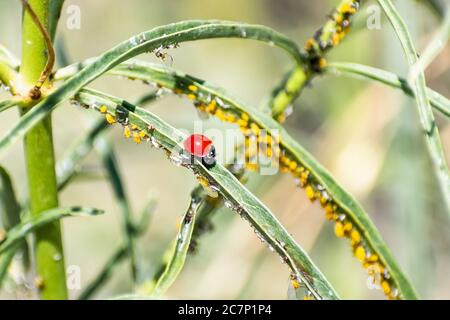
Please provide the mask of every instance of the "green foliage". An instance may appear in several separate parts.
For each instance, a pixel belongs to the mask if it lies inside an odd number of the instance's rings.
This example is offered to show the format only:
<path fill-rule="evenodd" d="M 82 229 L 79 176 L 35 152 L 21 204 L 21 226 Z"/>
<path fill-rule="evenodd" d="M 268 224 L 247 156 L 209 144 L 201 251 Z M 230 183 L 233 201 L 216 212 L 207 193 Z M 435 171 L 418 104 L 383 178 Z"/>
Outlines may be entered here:
<path fill-rule="evenodd" d="M 59 222 L 62 218 L 74 216 L 95 216 L 103 211 L 85 207 L 59 208 L 57 195 L 78 175 L 81 162 L 94 148 L 97 152 L 122 215 L 122 242 L 79 298 L 90 299 L 110 278 L 115 267 L 124 260 L 129 261 L 133 290 L 152 298 L 164 296 L 180 275 L 191 252 L 195 251 L 200 237 L 206 230 L 215 211 L 224 206 L 244 220 L 268 249 L 275 252 L 289 268 L 291 284 L 296 290 L 297 298 L 339 299 L 339 295 L 322 272 L 274 214 L 251 192 L 244 186 L 244 174 L 254 168 L 250 165 L 241 167 L 216 165 L 207 168 L 198 158 L 191 164 L 184 163 L 181 151 L 186 135 L 142 106 L 155 100 L 159 95 L 158 91 L 151 91 L 133 104 L 124 99 L 86 87 L 96 79 L 106 75 L 118 76 L 153 84 L 171 94 L 188 97 L 199 111 L 209 113 L 218 119 L 239 126 L 246 145 L 253 137 L 265 146 L 264 156 L 275 159 L 281 170 L 290 173 L 312 202 L 317 201 L 333 224 L 337 236 L 349 240 L 353 253 L 370 275 L 378 278 L 378 284 L 389 299 L 417 299 L 417 294 L 367 213 L 352 194 L 346 191 L 306 148 L 292 137 L 282 123 L 288 114 L 287 110 L 301 94 L 306 85 L 319 74 L 356 76 L 374 80 L 400 90 L 416 100 L 424 136 L 445 201 L 450 211 L 450 178 L 432 108 L 450 117 L 450 101 L 442 95 L 426 86 L 424 70 L 439 52 L 438 43 L 449 39 L 449 17 L 445 20 L 439 34 L 430 44 L 423 57 L 419 59 L 406 25 L 390 0 L 378 0 L 391 23 L 405 52 L 411 71 L 407 80 L 387 71 L 354 63 L 327 63 L 325 54 L 338 45 L 350 31 L 350 23 L 360 6 L 360 0 L 341 0 L 326 22 L 306 43 L 302 51 L 292 39 L 265 26 L 218 20 L 189 20 L 158 27 L 136 35 L 98 56 L 57 70 L 52 70 L 53 47 L 50 40 L 54 39 L 64 0 L 30 0 L 23 19 L 22 46 L 22 63 L 4 47 L 0 45 L 0 81 L 11 88 L 12 98 L 0 102 L 0 113 L 14 106 L 20 107 L 21 117 L 0 140 L 0 153 L 5 152 L 18 139 L 24 136 L 29 194 L 28 200 L 23 205 L 17 201 L 9 174 L 0 166 L 0 217 L 7 236 L 0 240 L 0 283 L 5 277 L 14 254 L 19 250 L 28 250 L 27 237 L 34 233 L 36 245 L 32 250 L 36 259 L 37 274 L 45 282 L 39 287 L 42 299 L 66 299 L 64 259 Z M 135 220 L 114 148 L 115 141 L 105 136 L 110 124 L 120 122 L 124 127 L 125 136 L 131 136 L 136 143 L 147 142 L 152 146 L 165 152 L 169 161 L 190 171 L 200 184 L 192 193 L 188 208 L 182 217 L 178 232 L 170 247 L 166 251 L 152 279 L 142 273 L 137 242 L 147 229 L 155 200 L 147 201 L 139 220 Z M 150 52 L 161 58 L 167 49 L 174 49 L 184 42 L 219 38 L 251 39 L 282 49 L 292 58 L 294 66 L 266 99 L 263 110 L 257 109 L 235 97 L 222 88 L 167 66 L 135 60 L 135 56 Z M 66 152 L 55 168 L 51 115 L 53 110 L 69 100 L 103 115 Z M 126 105 L 126 121 L 118 121 L 118 112 Z M 32 94 L 42 78 L 44 86 L 37 96 Z M 430 8 L 439 13 L 442 9 L 433 1 L 429 1 Z M 266 147 L 276 144 L 274 154 L 268 152 Z M 143 297 L 132 294 L 123 297 Z M 46 72 L 52 72 L 47 80 Z"/>

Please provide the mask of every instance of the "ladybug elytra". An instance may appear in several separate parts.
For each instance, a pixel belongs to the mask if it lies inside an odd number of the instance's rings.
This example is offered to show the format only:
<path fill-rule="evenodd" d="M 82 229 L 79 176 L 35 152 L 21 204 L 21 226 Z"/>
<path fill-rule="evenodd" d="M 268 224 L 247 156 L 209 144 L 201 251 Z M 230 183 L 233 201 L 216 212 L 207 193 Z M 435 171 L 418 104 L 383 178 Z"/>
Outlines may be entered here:
<path fill-rule="evenodd" d="M 201 134 L 192 134 L 185 139 L 184 144 L 184 151 L 190 154 L 191 158 L 196 158 L 200 160 L 207 168 L 214 166 L 216 162 L 216 154 L 214 145 L 212 140 Z"/>

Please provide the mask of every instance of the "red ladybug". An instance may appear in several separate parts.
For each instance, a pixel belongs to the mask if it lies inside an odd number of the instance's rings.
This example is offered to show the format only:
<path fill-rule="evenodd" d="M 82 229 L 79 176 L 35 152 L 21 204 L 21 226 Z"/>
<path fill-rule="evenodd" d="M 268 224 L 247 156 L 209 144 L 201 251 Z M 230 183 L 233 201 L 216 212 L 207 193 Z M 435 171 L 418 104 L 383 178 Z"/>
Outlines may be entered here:
<path fill-rule="evenodd" d="M 216 161 L 216 157 L 215 148 L 212 140 L 201 134 L 193 134 L 185 139 L 184 144 L 184 150 L 193 158 L 198 158 L 205 166 L 209 168 L 215 165 Z"/>

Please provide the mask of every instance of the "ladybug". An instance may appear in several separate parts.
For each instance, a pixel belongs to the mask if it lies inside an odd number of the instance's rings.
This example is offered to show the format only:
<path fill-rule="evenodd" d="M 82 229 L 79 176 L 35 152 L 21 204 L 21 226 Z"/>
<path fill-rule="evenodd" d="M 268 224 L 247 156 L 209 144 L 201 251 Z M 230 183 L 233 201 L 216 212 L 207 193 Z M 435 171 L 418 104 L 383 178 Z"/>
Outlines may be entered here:
<path fill-rule="evenodd" d="M 185 139 L 184 144 L 184 152 L 188 154 L 192 162 L 195 158 L 202 162 L 205 167 L 210 168 L 214 166 L 216 162 L 216 154 L 214 145 L 212 140 L 201 134 L 193 134 Z"/>

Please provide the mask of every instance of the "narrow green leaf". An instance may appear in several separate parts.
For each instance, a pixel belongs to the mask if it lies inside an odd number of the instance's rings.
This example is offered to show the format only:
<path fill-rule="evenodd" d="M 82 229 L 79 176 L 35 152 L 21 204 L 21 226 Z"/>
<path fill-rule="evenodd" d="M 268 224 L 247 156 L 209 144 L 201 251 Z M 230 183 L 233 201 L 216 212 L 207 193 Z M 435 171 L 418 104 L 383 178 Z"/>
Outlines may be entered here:
<path fill-rule="evenodd" d="M 8 232 L 6 237 L 0 244 L 0 254 L 11 248 L 13 246 L 20 241 L 24 240 L 26 236 L 38 228 L 43 226 L 47 224 L 58 220 L 65 217 L 76 216 L 91 216 L 101 214 L 103 213 L 103 211 L 96 209 L 84 207 L 70 207 L 66 208 L 58 208 L 45 211 L 39 216 L 35 216 L 24 221 L 14 227 Z"/>
<path fill-rule="evenodd" d="M 3 100 L 5 101 L 0 101 L 0 112 L 2 112 L 8 109 L 17 105 L 17 102 L 13 100 Z"/>
<path fill-rule="evenodd" d="M 82 65 L 80 65 L 79 73 L 69 79 L 44 100 L 35 106 L 12 127 L 0 141 L 0 152 L 6 148 L 52 111 L 57 105 L 73 96 L 77 91 L 97 78 L 118 64 L 140 54 L 153 51 L 158 51 L 175 46 L 182 42 L 214 38 L 241 38 L 257 40 L 279 47 L 285 50 L 297 61 L 301 62 L 301 57 L 296 44 L 281 34 L 267 27 L 233 22 L 212 20 L 208 21 L 192 20 L 162 26 L 135 36 L 104 53 L 91 64 L 82 69 Z"/>
<path fill-rule="evenodd" d="M 87 300 L 91 298 L 106 282 L 112 274 L 115 267 L 121 262 L 129 255 L 129 251 L 127 245 L 125 244 L 119 247 L 112 255 L 107 261 L 96 277 L 94 279 L 83 291 L 80 295 L 78 299 L 81 300 Z M 154 211 L 156 203 L 155 199 L 152 194 L 146 201 L 142 211 L 141 211 L 139 223 L 138 223 L 133 227 L 137 231 L 134 235 L 136 238 L 140 236 L 147 230 L 151 216 Z"/>
<path fill-rule="evenodd" d="M 16 225 L 20 223 L 20 216 L 21 208 L 17 200 L 10 176 L 6 170 L 0 165 L 0 218 L 1 224 L 5 231 L 8 231 Z M 19 243 L 12 248 L 7 252 L 3 254 L 0 254 L 0 287 L 1 287 L 3 280 L 7 273 L 8 268 L 15 254 L 17 249 L 21 248 L 25 256 L 27 255 L 27 247 L 25 241 L 21 244 Z M 24 261 L 28 261 L 26 258 Z"/>
<path fill-rule="evenodd" d="M 191 198 L 191 201 L 187 210 L 183 216 L 181 222 L 177 235 L 173 243 L 172 249 L 169 255 L 167 256 L 168 260 L 162 273 L 156 280 L 156 284 L 151 293 L 152 297 L 161 297 L 171 286 L 176 280 L 184 265 L 188 252 L 197 214 L 199 204 L 197 198 Z"/>
<path fill-rule="evenodd" d="M 0 165 L 0 220 L 2 225 L 5 230 L 9 230 L 20 222 L 20 216 L 21 208 L 17 200 L 10 176 L 8 172 Z"/>
<path fill-rule="evenodd" d="M 206 179 L 210 185 L 215 186 L 226 200 L 230 208 L 246 219 L 264 240 L 268 246 L 277 252 L 288 265 L 293 273 L 317 299 L 338 299 L 337 294 L 319 270 L 292 237 L 269 210 L 234 177 L 232 173 L 219 164 L 210 169 L 205 168 L 201 163 L 196 162 L 191 168 L 199 179 Z M 182 149 L 182 143 L 186 136 L 156 116 L 146 110 L 136 107 L 134 112 L 129 112 L 129 120 L 131 124 L 136 125 L 138 129 L 144 132 L 160 146 L 170 154 L 172 151 L 177 152 Z M 91 90 L 83 89 L 78 93 L 76 98 L 88 105 L 98 109 L 98 105 L 106 105 L 109 113 L 114 114 L 116 106 L 123 103 L 123 100 Z"/>
<path fill-rule="evenodd" d="M 326 73 L 338 75 L 342 73 L 351 76 L 360 76 L 360 77 L 373 80 L 401 90 L 408 96 L 415 97 L 414 91 L 407 82 L 406 80 L 397 75 L 387 71 L 369 66 L 354 63 L 334 62 L 329 64 L 325 71 Z M 433 107 L 444 115 L 450 118 L 450 100 L 433 90 L 427 87 L 427 94 L 430 99 L 430 102 Z"/>
<path fill-rule="evenodd" d="M 394 274 L 395 281 L 400 290 L 401 295 L 406 298 L 415 298 L 415 293 L 411 286 L 396 264 L 395 261 L 368 217 L 361 208 L 348 194 L 341 195 L 343 190 L 339 187 L 336 193 L 331 192 L 332 188 L 326 188 L 336 183 L 331 178 L 325 176 L 318 179 L 321 183 L 319 184 L 327 190 L 338 204 L 347 203 L 340 207 L 347 213 L 349 213 L 352 221 L 356 222 L 369 245 L 381 258 L 388 268 L 389 271 Z M 143 80 L 155 82 L 159 85 L 169 88 L 173 90 L 177 89 L 177 85 L 183 78 L 187 81 L 196 78 L 177 73 L 162 66 L 149 65 L 144 63 L 136 62 L 125 63 L 113 69 L 110 73 Z M 204 96 L 219 96 L 225 103 L 229 103 L 231 106 L 239 108 L 241 112 L 246 112 L 255 120 L 255 112 L 249 107 L 232 100 L 217 88 L 212 89 L 205 83 L 200 80 L 194 84 L 199 86 L 200 90 L 205 89 Z M 301 163 L 305 158 L 305 153 L 301 151 L 295 157 Z M 320 175 L 322 168 L 317 171 L 310 169 L 315 167 L 311 165 L 309 168 L 314 175 Z M 262 125 L 261 128 L 274 128 L 269 125 Z M 282 139 L 282 146 L 286 146 L 286 139 Z M 288 144 L 288 148 L 293 146 Z M 282 132 L 281 137 L 285 136 Z M 348 209 L 353 206 L 352 210 Z"/>
<path fill-rule="evenodd" d="M 280 138 L 280 146 L 285 156 L 294 161 L 297 169 L 302 168 L 309 173 L 308 185 L 315 192 L 325 193 L 331 199 L 327 202 L 332 206 L 338 206 L 333 210 L 334 214 L 342 214 L 364 238 L 363 243 L 366 248 L 367 254 L 371 252 L 375 254 L 380 258 L 381 262 L 391 275 L 389 281 L 399 290 L 399 294 L 406 299 L 412 299 L 416 297 L 414 289 L 398 266 L 390 251 L 382 239 L 381 235 L 371 221 L 368 215 L 356 200 L 338 184 L 327 170 L 315 160 L 313 156 L 294 140 L 279 123 L 266 114 L 240 101 L 224 91 L 200 79 L 176 71 L 165 66 L 135 61 L 124 63 L 111 70 L 112 74 L 153 82 L 180 94 L 192 95 L 188 88 L 190 83 L 197 88 L 195 106 L 208 105 L 212 100 L 219 98 L 224 107 L 214 114 L 222 120 L 227 119 L 225 115 L 233 113 L 235 120 L 245 115 L 249 117 L 249 121 L 256 124 L 259 128 L 264 129 L 269 133 L 277 132 Z"/>
<path fill-rule="evenodd" d="M 415 92 L 416 101 L 421 124 L 423 129 L 429 153 L 434 167 L 447 209 L 447 213 L 450 215 L 450 174 L 441 142 L 438 128 L 435 122 L 428 97 L 424 72 L 422 70 L 417 76 L 412 85 Z M 377 0 L 385 12 L 397 35 L 401 43 L 408 62 L 411 67 L 417 63 L 418 59 L 414 44 L 410 36 L 405 23 L 393 4 L 391 0 Z"/>
<path fill-rule="evenodd" d="M 57 164 L 56 169 L 58 184 L 58 189 L 61 190 L 67 185 L 74 176 L 80 163 L 92 149 L 97 138 L 101 136 L 109 127 L 103 118 L 100 118 L 95 121 L 83 136 L 66 152 L 61 160 Z M 155 101 L 157 97 L 153 92 L 151 94 L 145 95 L 138 100 L 139 102 L 147 104 Z"/>
<path fill-rule="evenodd" d="M 60 19 L 61 11 L 65 0 L 50 0 L 49 5 L 49 15 L 48 19 L 49 31 L 48 29 L 49 34 L 52 39 L 53 40 L 55 36 L 59 19 Z"/>
<path fill-rule="evenodd" d="M 441 52 L 441 51 L 445 49 L 447 43 L 450 36 L 450 4 L 447 4 L 446 16 L 440 28 L 436 34 L 428 44 L 418 60 L 411 68 L 409 77 L 410 81 L 414 80 L 418 75 L 426 69 Z"/>
<path fill-rule="evenodd" d="M 15 255 L 17 249 L 20 247 L 18 243 L 15 246 L 6 252 L 0 255 L 0 288 L 2 287 L 4 279 L 5 279 L 8 272 L 9 267 Z"/>
<path fill-rule="evenodd" d="M 6 47 L 0 44 L 0 60 L 6 63 L 8 66 L 16 71 L 18 71 L 20 66 L 20 60 L 13 55 Z"/>

